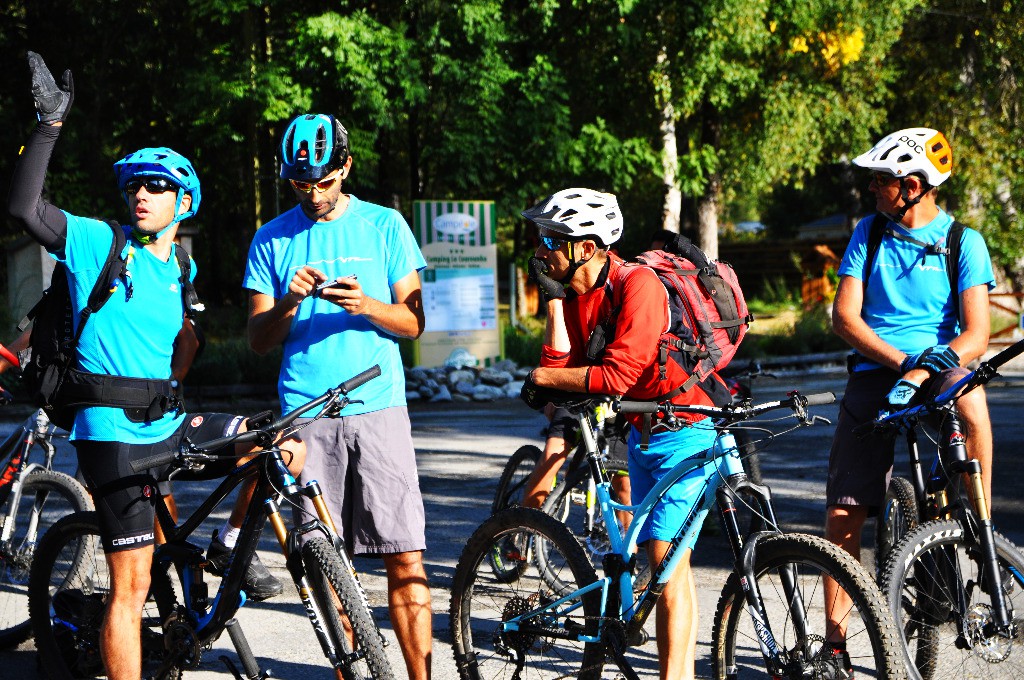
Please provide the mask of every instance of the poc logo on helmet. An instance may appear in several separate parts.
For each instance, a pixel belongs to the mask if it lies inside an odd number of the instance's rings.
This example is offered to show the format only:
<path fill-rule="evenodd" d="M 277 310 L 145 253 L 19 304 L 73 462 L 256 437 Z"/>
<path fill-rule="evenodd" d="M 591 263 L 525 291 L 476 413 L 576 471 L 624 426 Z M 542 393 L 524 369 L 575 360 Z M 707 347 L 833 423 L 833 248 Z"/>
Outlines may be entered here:
<path fill-rule="evenodd" d="M 907 135 L 904 135 L 899 138 L 899 142 L 905 143 L 913 149 L 917 153 L 924 153 L 924 147 L 914 139 Z"/>

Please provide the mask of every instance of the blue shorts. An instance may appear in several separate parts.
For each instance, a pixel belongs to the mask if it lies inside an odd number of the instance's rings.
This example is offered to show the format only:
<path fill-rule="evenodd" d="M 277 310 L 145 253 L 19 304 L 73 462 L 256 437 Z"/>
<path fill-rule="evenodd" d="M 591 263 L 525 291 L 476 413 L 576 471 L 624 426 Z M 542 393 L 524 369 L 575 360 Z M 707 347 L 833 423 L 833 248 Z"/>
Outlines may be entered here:
<path fill-rule="evenodd" d="M 679 463 L 712 447 L 718 434 L 708 419 L 676 432 L 669 431 L 651 434 L 648 451 L 640 451 L 640 431 L 631 426 L 628 440 L 629 456 L 628 464 L 630 477 L 632 504 L 638 505 L 661 479 Z M 648 520 L 638 534 L 637 542 L 642 543 L 651 538 L 667 542 L 672 540 L 696 501 L 704 491 L 706 482 L 717 470 L 715 463 L 696 468 L 681 478 L 652 509 Z"/>

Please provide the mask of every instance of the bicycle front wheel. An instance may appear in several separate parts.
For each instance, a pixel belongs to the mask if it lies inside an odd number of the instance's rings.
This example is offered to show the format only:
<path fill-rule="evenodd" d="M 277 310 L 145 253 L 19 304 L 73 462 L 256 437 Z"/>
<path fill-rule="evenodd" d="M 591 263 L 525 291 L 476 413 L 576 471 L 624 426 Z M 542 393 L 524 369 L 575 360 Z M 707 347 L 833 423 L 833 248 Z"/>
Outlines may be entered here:
<path fill-rule="evenodd" d="M 769 669 L 761 649 L 762 633 L 748 612 L 740 577 L 735 573 L 730 575 L 718 604 L 713 633 L 713 677 L 721 680 L 764 675 L 795 680 L 799 678 L 830 679 L 843 677 L 901 679 L 906 677 L 898 636 L 884 602 L 870 575 L 846 552 L 824 539 L 803 534 L 779 534 L 764 538 L 757 545 L 754 570 L 766 617 L 765 622 L 781 651 Z M 823 582 L 826 576 L 835 580 L 852 601 L 852 606 L 840 616 L 846 626 L 846 648 L 853 674 L 843 658 L 826 639 L 826 599 Z"/>
<path fill-rule="evenodd" d="M 95 512 L 79 512 L 59 520 L 40 540 L 29 578 L 29 606 L 31 625 L 40 663 L 46 677 L 55 680 L 101 677 L 104 671 L 100 648 L 100 630 L 111 591 L 111 579 L 99 534 L 98 521 Z M 176 605 L 174 590 L 165 571 L 153 570 L 150 594 L 144 607 L 141 632 L 143 677 L 156 677 L 162 680 L 176 680 L 181 677 L 181 668 L 184 663 L 198 660 L 198 644 L 194 648 L 195 657 L 179 663 L 168 658 L 168 652 L 183 656 L 188 639 L 165 640 L 165 625 L 172 627 Z"/>
<path fill-rule="evenodd" d="M 991 589 L 984 574 L 981 551 L 972 531 L 966 531 L 961 522 L 944 520 L 923 524 L 913 531 L 893 550 L 883 575 L 883 588 L 905 645 L 906 660 L 912 679 L 941 680 L 987 677 L 1024 677 L 1024 648 L 1021 637 L 1024 633 L 1024 557 L 1016 546 L 1001 535 L 995 534 L 995 545 L 1004 602 L 1012 622 L 1010 631 L 998 631 L 994 625 Z"/>
<path fill-rule="evenodd" d="M 549 516 L 532 509 L 518 508 L 501 512 L 484 522 L 474 533 L 461 554 L 453 580 L 449 622 L 455 659 L 462 680 L 489 680 L 493 678 L 600 678 L 605 652 L 599 643 L 586 643 L 579 640 L 583 635 L 597 636 L 600 610 L 600 590 L 574 597 L 572 590 L 596 582 L 597 576 L 578 542 L 566 528 Z M 492 551 L 505 544 L 516 545 L 523 568 L 521 577 L 512 583 L 498 579 L 486 564 Z M 541 538 L 549 545 L 549 567 L 558 571 L 560 581 L 571 585 L 564 591 L 554 591 L 528 558 L 531 544 Z M 522 616 L 539 608 L 538 614 L 528 617 Z M 554 606 L 556 600 L 567 596 L 566 601 Z"/>
<path fill-rule="evenodd" d="M 302 559 L 314 598 L 323 618 L 324 627 L 338 655 L 339 667 L 345 680 L 362 680 L 366 679 L 393 680 L 394 676 L 383 647 L 383 640 L 370 612 L 363 592 L 350 568 L 346 567 L 332 545 L 323 537 L 314 537 L 302 546 Z M 345 615 L 351 628 L 351 639 L 339 614 Z"/>
<path fill-rule="evenodd" d="M 92 503 L 86 490 L 73 478 L 61 472 L 46 470 L 38 470 L 24 477 L 17 507 L 13 505 L 13 493 L 0 510 L 0 574 L 0 648 L 16 646 L 28 638 L 30 631 L 28 604 L 28 583 L 29 571 L 39 539 L 58 519 L 73 512 L 93 509 Z"/>

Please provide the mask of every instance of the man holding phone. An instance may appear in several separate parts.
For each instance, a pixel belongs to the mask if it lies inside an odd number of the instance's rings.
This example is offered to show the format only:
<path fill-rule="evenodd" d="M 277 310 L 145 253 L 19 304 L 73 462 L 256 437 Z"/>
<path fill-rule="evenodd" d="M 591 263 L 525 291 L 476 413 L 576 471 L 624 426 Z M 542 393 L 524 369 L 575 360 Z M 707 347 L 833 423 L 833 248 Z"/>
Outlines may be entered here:
<path fill-rule="evenodd" d="M 309 453 L 302 480 L 317 480 L 324 489 L 326 502 L 350 549 L 357 554 L 382 556 L 388 576 L 390 616 L 411 678 L 429 678 L 432 642 L 430 593 L 421 557 L 425 546 L 425 521 L 405 397 L 405 380 L 397 338 L 417 338 L 425 328 L 419 272 L 426 264 L 405 219 L 395 210 L 369 203 L 341 191 L 352 167 L 347 131 L 332 115 L 303 114 L 290 121 L 281 146 L 281 176 L 288 181 L 299 204 L 260 228 L 250 247 L 244 285 L 250 292 L 248 335 L 250 346 L 260 355 L 283 343 L 284 352 L 278 387 L 282 411 L 288 411 L 376 363 L 383 374 L 352 392 L 355 401 L 342 417 L 319 419 L 301 432 Z"/>

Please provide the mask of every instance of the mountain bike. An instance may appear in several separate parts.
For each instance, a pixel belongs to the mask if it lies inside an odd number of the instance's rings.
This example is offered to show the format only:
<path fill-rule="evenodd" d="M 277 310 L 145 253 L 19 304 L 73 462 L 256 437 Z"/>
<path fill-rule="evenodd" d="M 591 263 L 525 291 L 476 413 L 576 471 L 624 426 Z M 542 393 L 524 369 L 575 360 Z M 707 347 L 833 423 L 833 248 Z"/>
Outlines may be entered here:
<path fill-rule="evenodd" d="M 923 418 L 939 421 L 938 449 L 930 470 L 926 473 L 915 446 L 911 446 L 911 480 L 904 480 L 885 508 L 888 541 L 898 537 L 885 562 L 880 582 L 904 644 L 907 663 L 911 678 L 1024 677 L 1024 559 L 1024 553 L 996 531 L 983 489 L 980 463 L 967 457 L 966 440 L 955 405 L 959 395 L 991 381 L 1000 365 L 1024 352 L 1023 340 L 992 357 L 948 390 L 920 404 L 879 417 L 870 427 L 891 433 L 912 432 Z M 908 519 L 916 520 L 919 524 L 912 528 Z"/>
<path fill-rule="evenodd" d="M 90 495 L 74 477 L 53 469 L 56 447 L 54 442 L 59 436 L 43 410 L 38 410 L 22 421 L 0 445 L 0 561 L 0 648 L 16 646 L 28 638 L 30 633 L 28 599 L 28 585 L 29 569 L 36 551 L 39 537 L 60 518 L 73 512 L 89 510 L 93 507 Z M 10 395 L 0 389 L 0 406 L 10 402 Z"/>
<path fill-rule="evenodd" d="M 849 678 L 847 659 L 828 642 L 825 625 L 822 579 L 829 575 L 852 597 L 852 607 L 844 618 L 848 658 L 856 677 L 905 678 L 898 636 L 882 598 L 870 575 L 845 552 L 819 537 L 783 533 L 774 517 L 769 488 L 746 480 L 733 434 L 722 428 L 713 447 L 676 465 L 637 506 L 614 503 L 607 480 L 596 486 L 605 525 L 617 528 L 616 509 L 635 513 L 627 532 L 608 531 L 612 549 L 603 559 L 603 577 L 599 577 L 577 539 L 564 525 L 536 509 L 512 508 L 492 516 L 476 530 L 460 556 L 453 581 L 450 620 L 453 650 L 460 677 L 467 679 L 502 677 L 598 678 L 609 657 L 626 679 L 638 678 L 625 653 L 646 640 L 643 627 L 675 568 L 695 542 L 710 507 L 717 502 L 733 555 L 733 569 L 720 598 L 713 631 L 713 676 L 722 680 L 757 673 L 779 678 Z M 704 487 L 678 529 L 664 561 L 652 572 L 651 586 L 636 593 L 634 580 L 638 533 L 670 486 L 697 468 L 704 472 Z M 807 406 L 833 402 L 833 394 L 804 396 L 794 393 L 786 399 L 757 405 L 741 404 L 713 407 L 618 401 L 619 413 L 657 413 L 668 428 L 683 425 L 674 417 L 681 412 L 706 414 L 724 427 L 778 409 L 790 409 L 797 421 L 792 430 L 824 419 L 808 414 Z M 520 578 L 502 582 L 486 564 L 494 549 L 509 540 L 523 550 Z M 738 503 L 752 507 L 753 525 L 744 536 L 735 517 Z M 587 448 L 596 449 L 594 430 L 581 418 Z M 577 413 L 592 406 L 585 399 L 570 406 Z"/>
<path fill-rule="evenodd" d="M 152 584 L 143 615 L 142 639 L 144 676 L 158 679 L 179 678 L 185 670 L 197 668 L 204 653 L 225 630 L 229 633 L 247 678 L 266 678 L 270 673 L 262 672 L 234 615 L 248 599 L 242 583 L 268 519 L 285 557 L 288 570 L 325 657 L 346 678 L 394 678 L 376 625 L 342 539 L 328 513 L 318 484 L 314 480 L 300 487 L 288 471 L 277 443 L 300 431 L 306 424 L 292 425 L 299 416 L 318 408 L 311 421 L 339 414 L 351 402 L 348 393 L 381 373 L 376 365 L 275 421 L 270 411 L 249 418 L 247 432 L 203 443 L 184 442 L 182 448 L 132 463 L 134 472 L 166 468 L 160 479 L 171 479 L 177 470 L 194 469 L 221 456 L 234 456 L 234 445 L 252 443 L 259 449 L 253 459 L 235 468 L 180 526 L 176 526 L 162 497 L 156 504 L 157 516 L 167 541 L 155 548 L 151 573 Z M 43 670 L 53 680 L 94 676 L 103 672 L 99 651 L 99 631 L 111 586 L 95 513 L 83 512 L 67 516 L 48 531 L 39 544 L 29 581 L 29 605 L 33 632 Z M 225 573 L 213 598 L 203 576 L 207 564 L 203 549 L 189 540 L 200 525 L 238 485 L 255 475 L 259 480 Z M 281 503 L 296 505 L 301 495 L 312 500 L 318 516 L 289 530 L 281 513 Z M 236 678 L 242 677 L 227 656 L 220 658 Z"/>

